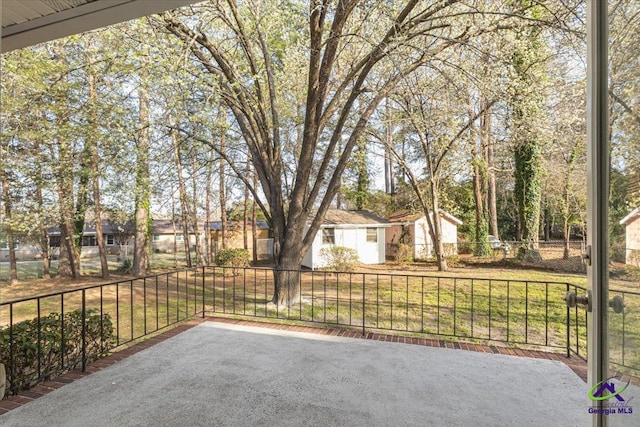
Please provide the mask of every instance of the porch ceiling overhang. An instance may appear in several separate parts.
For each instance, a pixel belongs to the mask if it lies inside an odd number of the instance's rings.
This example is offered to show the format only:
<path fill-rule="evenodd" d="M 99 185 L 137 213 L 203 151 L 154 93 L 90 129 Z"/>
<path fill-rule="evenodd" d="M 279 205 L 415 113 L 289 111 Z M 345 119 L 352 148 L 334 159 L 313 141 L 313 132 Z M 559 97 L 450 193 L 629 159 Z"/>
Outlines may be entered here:
<path fill-rule="evenodd" d="M 199 2 L 203 0 L 29 0 L 0 0 L 2 4 L 2 53 L 36 44 L 118 23 Z"/>

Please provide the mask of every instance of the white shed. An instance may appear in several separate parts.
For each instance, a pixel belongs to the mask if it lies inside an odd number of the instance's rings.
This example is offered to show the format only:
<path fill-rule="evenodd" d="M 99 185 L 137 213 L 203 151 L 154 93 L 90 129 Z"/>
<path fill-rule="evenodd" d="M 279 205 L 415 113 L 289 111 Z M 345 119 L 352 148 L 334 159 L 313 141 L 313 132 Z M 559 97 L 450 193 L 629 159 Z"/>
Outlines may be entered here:
<path fill-rule="evenodd" d="M 393 214 L 389 218 L 390 226 L 387 230 L 386 236 L 386 240 L 388 247 L 387 252 L 389 256 L 394 256 L 399 243 L 409 244 L 413 246 L 414 254 L 413 259 L 423 259 L 433 257 L 433 245 L 426 216 L 421 212 L 415 213 L 408 211 L 402 211 Z M 452 255 L 457 253 L 457 227 L 462 224 L 462 221 L 440 208 L 439 216 L 442 234 L 442 239 L 445 250 L 445 254 Z M 433 212 L 430 217 L 433 219 Z"/>
<path fill-rule="evenodd" d="M 625 263 L 637 266 L 640 266 L 640 208 L 637 208 L 620 221 L 620 224 L 625 225 L 626 244 L 625 251 Z"/>
<path fill-rule="evenodd" d="M 332 209 L 327 212 L 322 225 L 315 238 L 311 247 L 303 259 L 302 265 L 312 269 L 317 269 L 326 266 L 326 260 L 319 254 L 322 248 L 335 245 L 355 249 L 362 264 L 380 264 L 385 262 L 385 229 L 391 225 L 387 221 L 371 212 L 362 210 L 354 211 Z"/>

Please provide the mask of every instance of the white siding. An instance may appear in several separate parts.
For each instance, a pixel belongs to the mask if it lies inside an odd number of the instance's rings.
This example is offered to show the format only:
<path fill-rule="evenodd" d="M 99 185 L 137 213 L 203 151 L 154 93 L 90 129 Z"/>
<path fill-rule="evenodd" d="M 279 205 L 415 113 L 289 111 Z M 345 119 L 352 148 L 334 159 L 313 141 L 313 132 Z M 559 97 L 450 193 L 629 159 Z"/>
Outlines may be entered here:
<path fill-rule="evenodd" d="M 347 228 L 342 228 L 338 227 L 334 227 L 335 233 L 335 245 L 352 248 L 357 252 L 359 259 L 362 264 L 379 264 L 385 262 L 385 227 L 372 227 L 377 229 L 377 242 L 367 242 L 366 238 L 367 234 L 367 226 Z M 315 238 L 311 248 L 305 255 L 302 262 L 303 266 L 314 269 L 322 268 L 326 266 L 326 261 L 320 255 L 321 249 L 332 245 L 322 243 L 322 230 L 320 230 Z"/>
<path fill-rule="evenodd" d="M 631 265 L 640 266 L 640 217 L 626 224 L 626 263 Z"/>
<path fill-rule="evenodd" d="M 413 222 L 405 226 L 407 230 L 407 239 L 414 247 L 414 259 L 421 259 L 433 257 L 433 245 L 426 216 L 425 215 Z M 457 225 L 444 217 L 440 216 L 439 218 L 441 226 L 443 244 L 457 244 Z M 387 229 L 387 234 L 386 239 L 387 243 L 397 243 L 402 231 L 402 225 L 395 224 Z"/>

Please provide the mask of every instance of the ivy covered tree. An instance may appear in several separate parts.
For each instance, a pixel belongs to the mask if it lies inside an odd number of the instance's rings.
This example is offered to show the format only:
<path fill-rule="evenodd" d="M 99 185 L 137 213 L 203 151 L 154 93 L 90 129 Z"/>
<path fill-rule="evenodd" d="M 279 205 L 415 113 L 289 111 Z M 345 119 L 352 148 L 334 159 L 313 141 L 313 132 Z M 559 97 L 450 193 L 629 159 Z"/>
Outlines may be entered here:
<path fill-rule="evenodd" d="M 525 26 L 518 30 L 513 42 L 510 83 L 510 116 L 509 123 L 513 149 L 515 186 L 514 191 L 518 216 L 517 240 L 525 242 L 532 248 L 536 247 L 539 237 L 542 194 L 542 147 L 545 143 L 542 106 L 544 98 L 545 60 L 548 56 L 545 47 L 545 40 L 542 33 L 543 26 Z M 537 21 L 543 21 L 544 8 L 530 0 L 517 0 L 513 2 L 518 14 L 525 18 Z"/>

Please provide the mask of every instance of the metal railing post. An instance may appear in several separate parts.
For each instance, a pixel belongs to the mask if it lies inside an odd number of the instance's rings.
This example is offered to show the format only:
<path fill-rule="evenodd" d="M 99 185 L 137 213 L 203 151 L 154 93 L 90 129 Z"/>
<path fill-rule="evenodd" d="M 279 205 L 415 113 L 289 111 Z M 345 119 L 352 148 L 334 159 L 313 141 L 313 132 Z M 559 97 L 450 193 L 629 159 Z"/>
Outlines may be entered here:
<path fill-rule="evenodd" d="M 86 348 L 87 344 L 86 337 L 86 290 L 82 288 L 82 307 L 81 311 L 82 321 L 82 329 L 81 333 L 82 341 L 82 351 L 81 355 L 82 359 L 82 372 L 86 372 Z"/>
<path fill-rule="evenodd" d="M 41 365 L 42 360 L 41 335 L 41 299 L 37 297 L 37 361 L 38 379 L 42 378 Z"/>
<path fill-rule="evenodd" d="M 17 393 L 17 389 L 15 385 L 15 370 L 14 339 L 13 309 L 13 304 L 9 304 L 9 338 L 10 342 L 9 349 L 9 364 L 11 373 L 9 377 L 9 390 L 11 390 L 14 395 Z"/>
<path fill-rule="evenodd" d="M 366 336 L 366 290 L 365 288 L 366 284 L 366 279 L 365 274 L 362 274 L 362 336 Z"/>
<path fill-rule="evenodd" d="M 570 343 L 570 308 L 567 304 L 566 309 L 566 346 L 567 358 L 571 358 Z M 566 282 L 566 288 L 567 294 L 570 290 L 570 284 Z"/>
<path fill-rule="evenodd" d="M 204 320 L 205 316 L 205 306 L 206 308 L 205 299 L 205 280 L 206 268 L 204 265 L 202 268 L 202 317 Z"/>

